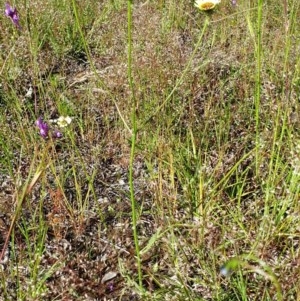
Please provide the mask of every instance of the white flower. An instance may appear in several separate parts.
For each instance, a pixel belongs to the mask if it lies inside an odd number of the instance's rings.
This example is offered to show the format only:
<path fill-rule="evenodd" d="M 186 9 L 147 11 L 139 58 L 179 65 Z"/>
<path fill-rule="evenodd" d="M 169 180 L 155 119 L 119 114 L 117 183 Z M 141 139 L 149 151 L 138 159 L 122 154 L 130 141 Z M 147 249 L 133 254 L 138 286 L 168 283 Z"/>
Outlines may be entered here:
<path fill-rule="evenodd" d="M 65 127 L 69 125 L 71 123 L 72 119 L 72 118 L 68 116 L 64 117 L 65 116 L 60 116 L 56 121 L 57 125 L 60 127 Z"/>
<path fill-rule="evenodd" d="M 25 98 L 31 99 L 33 95 L 33 89 L 34 88 L 30 87 L 25 95 Z"/>
<path fill-rule="evenodd" d="M 195 6 L 201 10 L 210 10 L 214 8 L 215 6 L 221 2 L 221 0 L 196 0 L 195 2 Z"/>

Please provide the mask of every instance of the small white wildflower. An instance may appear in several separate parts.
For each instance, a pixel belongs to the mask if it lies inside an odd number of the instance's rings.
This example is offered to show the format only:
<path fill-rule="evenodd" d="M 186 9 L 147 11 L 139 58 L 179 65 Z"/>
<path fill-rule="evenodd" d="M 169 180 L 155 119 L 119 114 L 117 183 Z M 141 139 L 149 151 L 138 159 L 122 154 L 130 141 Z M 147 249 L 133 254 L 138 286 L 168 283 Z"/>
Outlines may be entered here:
<path fill-rule="evenodd" d="M 64 117 L 66 116 L 60 116 L 56 121 L 57 125 L 60 127 L 65 127 L 69 125 L 72 121 L 72 118 L 68 116 Z"/>
<path fill-rule="evenodd" d="M 34 88 L 30 87 L 29 88 L 26 94 L 25 93 L 25 98 L 31 99 L 33 95 L 33 89 Z"/>
<path fill-rule="evenodd" d="M 226 277 L 230 276 L 231 272 L 227 267 L 223 266 L 220 268 L 220 271 L 221 275 Z"/>

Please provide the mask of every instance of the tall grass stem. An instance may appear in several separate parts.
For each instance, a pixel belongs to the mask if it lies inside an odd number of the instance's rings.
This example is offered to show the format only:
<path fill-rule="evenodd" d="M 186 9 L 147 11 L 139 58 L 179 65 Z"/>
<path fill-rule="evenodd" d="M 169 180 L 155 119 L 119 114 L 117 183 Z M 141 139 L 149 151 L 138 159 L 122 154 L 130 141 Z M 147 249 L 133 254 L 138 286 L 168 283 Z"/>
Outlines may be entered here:
<path fill-rule="evenodd" d="M 256 143 L 256 160 L 255 158 L 256 165 L 255 163 L 256 169 L 256 176 L 258 176 L 259 172 L 259 154 L 260 132 L 260 109 L 261 87 L 261 76 L 262 54 L 262 28 L 263 0 L 258 0 L 257 17 L 257 40 L 255 52 L 256 52 L 256 64 L 255 87 L 255 93 L 254 97 L 255 107 L 255 125 L 256 139 L 255 137 Z"/>
<path fill-rule="evenodd" d="M 145 124 L 149 122 L 169 101 L 173 95 L 174 93 L 182 83 L 192 63 L 202 41 L 207 28 L 210 22 L 208 18 L 206 18 L 200 35 L 198 40 L 192 53 L 188 61 L 186 66 L 183 71 L 180 77 L 177 81 L 174 87 L 170 93 L 167 96 L 163 102 L 150 117 L 146 120 Z"/>
<path fill-rule="evenodd" d="M 105 90 L 109 95 L 114 104 L 121 119 L 127 130 L 131 133 L 131 131 L 124 117 L 121 112 L 114 96 L 108 89 L 104 82 L 103 81 L 100 77 L 93 61 L 91 55 L 88 45 L 83 32 L 81 28 L 78 12 L 75 0 L 72 0 L 72 6 L 75 17 L 77 27 L 80 34 L 80 36 L 88 61 L 97 79 L 101 86 L 101 87 L 105 88 Z"/>
<path fill-rule="evenodd" d="M 131 94 L 132 106 L 132 117 L 131 115 L 132 123 L 131 148 L 130 156 L 129 177 L 130 193 L 131 205 L 132 219 L 133 235 L 135 247 L 136 256 L 138 273 L 138 282 L 141 289 L 142 287 L 142 277 L 141 260 L 139 244 L 137 229 L 137 223 L 136 202 L 134 194 L 133 175 L 134 163 L 135 151 L 137 128 L 136 111 L 137 103 L 134 91 L 134 86 L 132 74 L 132 0 L 127 0 L 127 16 L 128 28 L 127 39 L 128 55 L 127 60 L 128 66 L 127 72 L 130 90 Z"/>

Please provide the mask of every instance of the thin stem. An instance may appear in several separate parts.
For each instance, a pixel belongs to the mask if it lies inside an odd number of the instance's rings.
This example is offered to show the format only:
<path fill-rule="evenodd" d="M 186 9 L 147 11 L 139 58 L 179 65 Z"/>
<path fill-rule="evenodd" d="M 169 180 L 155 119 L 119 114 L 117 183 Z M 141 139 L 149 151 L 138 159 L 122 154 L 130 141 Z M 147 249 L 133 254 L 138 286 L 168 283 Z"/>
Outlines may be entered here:
<path fill-rule="evenodd" d="M 74 14 L 76 21 L 77 27 L 80 34 L 81 40 L 83 44 L 84 49 L 87 56 L 87 60 L 89 61 L 91 67 L 101 86 L 101 87 L 105 88 L 105 90 L 109 95 L 114 104 L 121 119 L 127 130 L 131 133 L 131 131 L 128 125 L 117 104 L 115 97 L 109 90 L 106 85 L 100 77 L 98 72 L 92 59 L 90 51 L 83 32 L 81 27 L 77 8 L 75 0 L 72 0 L 72 5 Z"/>
<path fill-rule="evenodd" d="M 127 72 L 130 90 L 131 91 L 132 109 L 132 123 L 131 148 L 130 157 L 129 176 L 130 194 L 132 215 L 132 219 L 133 235 L 135 247 L 136 256 L 138 273 L 138 280 L 140 288 L 142 288 L 142 276 L 141 261 L 139 244 L 137 230 L 137 221 L 136 202 L 134 194 L 133 175 L 134 164 L 135 150 L 137 129 L 136 114 L 136 109 L 137 105 L 134 90 L 133 80 L 132 73 L 132 0 L 128 0 L 127 3 L 128 9 L 127 13 L 128 31 L 128 39 L 127 43 L 128 49 L 128 56 L 127 60 L 128 66 Z"/>
<path fill-rule="evenodd" d="M 210 19 L 206 18 L 201 32 L 198 40 L 196 44 L 193 52 L 189 59 L 189 60 L 179 79 L 177 80 L 175 85 L 172 90 L 168 95 L 161 105 L 157 108 L 155 112 L 146 120 L 145 124 L 152 120 L 152 119 L 169 101 L 175 92 L 182 83 L 187 73 L 190 69 L 190 67 L 192 63 L 202 41 L 207 28 L 209 24 L 209 20 Z"/>
<path fill-rule="evenodd" d="M 258 175 L 259 171 L 259 152 L 260 132 L 260 128 L 259 130 L 260 122 L 259 118 L 260 108 L 261 86 L 261 67 L 262 61 L 261 63 L 262 57 L 262 16 L 263 0 L 258 0 L 258 4 L 257 27 L 257 31 L 256 62 L 256 66 L 255 89 L 255 93 L 254 97 L 255 101 L 255 119 L 256 141 L 256 175 Z"/>
<path fill-rule="evenodd" d="M 31 192 L 33 188 L 39 179 L 42 173 L 47 167 L 43 167 L 43 166 L 42 162 L 41 164 L 37 169 L 33 176 L 33 177 L 29 184 L 29 178 L 32 173 L 33 168 L 36 161 L 36 155 L 35 155 L 31 165 L 29 175 L 21 196 L 16 205 L 15 213 L 11 221 L 10 225 L 0 256 L 0 262 L 2 261 L 6 250 L 8 246 L 10 237 L 20 213 L 23 204 L 25 200 L 27 195 Z"/>

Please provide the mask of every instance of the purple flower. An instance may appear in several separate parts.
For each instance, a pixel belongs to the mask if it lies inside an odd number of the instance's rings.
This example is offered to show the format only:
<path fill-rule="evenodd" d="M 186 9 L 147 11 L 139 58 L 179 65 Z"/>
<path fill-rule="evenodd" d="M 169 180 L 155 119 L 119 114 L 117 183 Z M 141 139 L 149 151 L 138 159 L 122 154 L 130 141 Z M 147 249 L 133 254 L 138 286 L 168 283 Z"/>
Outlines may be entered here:
<path fill-rule="evenodd" d="M 47 138 L 49 130 L 49 127 L 47 123 L 43 122 L 43 121 L 42 117 L 39 117 L 36 122 L 36 126 L 38 127 L 40 131 L 40 135 L 44 138 Z"/>
<path fill-rule="evenodd" d="M 7 2 L 6 4 L 5 15 L 11 19 L 14 24 L 17 28 L 21 29 L 21 27 L 19 23 L 19 16 L 17 12 L 17 9 L 16 8 L 12 8 Z"/>
<path fill-rule="evenodd" d="M 233 6 L 236 6 L 237 2 L 237 0 L 233 0 L 231 1 Z"/>
<path fill-rule="evenodd" d="M 54 130 L 54 131 L 52 135 L 53 138 L 61 138 L 63 136 L 62 133 L 57 130 Z"/>
<path fill-rule="evenodd" d="M 61 132 L 56 129 L 52 130 L 52 132 L 53 133 L 49 134 L 50 129 L 48 124 L 45 122 L 44 122 L 42 117 L 39 117 L 35 123 L 38 128 L 41 136 L 46 139 L 46 138 L 51 136 L 53 138 L 58 139 L 56 138 L 61 138 L 63 136 Z"/>
<path fill-rule="evenodd" d="M 109 291 L 109 292 L 113 292 L 114 288 L 114 287 L 113 283 L 111 283 L 107 285 L 107 287 Z"/>

